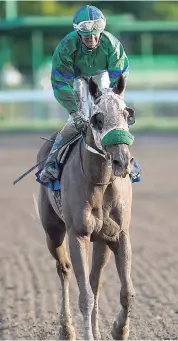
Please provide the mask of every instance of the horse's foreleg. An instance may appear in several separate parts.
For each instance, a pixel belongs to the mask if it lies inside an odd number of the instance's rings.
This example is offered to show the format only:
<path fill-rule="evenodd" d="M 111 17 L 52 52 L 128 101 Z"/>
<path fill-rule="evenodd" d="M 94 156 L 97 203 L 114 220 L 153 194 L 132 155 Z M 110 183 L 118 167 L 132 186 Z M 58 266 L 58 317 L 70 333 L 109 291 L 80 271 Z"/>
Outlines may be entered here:
<path fill-rule="evenodd" d="M 129 231 L 122 231 L 120 234 L 118 248 L 113 249 L 115 257 L 116 265 L 120 279 L 121 283 L 120 302 L 122 307 L 120 312 L 116 320 L 113 325 L 112 334 L 113 338 L 117 340 L 123 340 L 128 338 L 129 334 L 129 325 L 131 308 L 134 302 L 135 294 L 131 278 L 131 256 L 132 258 L 131 251 L 131 246 L 129 234 Z"/>
<path fill-rule="evenodd" d="M 84 324 L 84 340 L 93 340 L 92 328 L 91 323 L 91 314 L 93 309 L 94 301 L 94 296 L 90 285 L 89 278 L 89 262 L 88 258 L 89 254 L 89 250 L 90 236 L 77 236 L 71 227 L 69 234 L 69 243 L 71 258 L 72 263 L 75 274 L 79 289 L 80 294 L 79 295 L 79 307 L 81 312 L 83 316 Z"/>
<path fill-rule="evenodd" d="M 110 257 L 111 252 L 109 246 L 104 243 L 93 242 L 92 267 L 90 275 L 90 282 L 91 286 L 94 296 L 94 307 L 92 313 L 92 327 L 93 331 L 94 339 L 98 340 L 101 339 L 101 336 L 99 328 L 98 313 L 98 305 L 99 295 L 101 290 L 102 284 L 102 280 L 101 275 L 102 277 L 102 272 L 108 261 Z"/>
<path fill-rule="evenodd" d="M 76 340 L 75 331 L 72 325 L 72 321 L 70 312 L 69 297 L 69 282 L 71 266 L 70 262 L 69 262 L 66 248 L 65 237 L 62 242 L 61 245 L 56 248 L 54 246 L 50 238 L 47 235 L 47 240 L 48 246 L 52 255 L 53 255 L 56 260 L 56 264 L 57 272 L 59 276 L 61 282 L 62 290 L 62 298 L 60 316 L 60 322 L 61 326 L 60 331 L 60 339 L 69 340 Z"/>
<path fill-rule="evenodd" d="M 56 264 L 57 268 L 57 271 L 61 281 L 62 289 L 62 305 L 60 315 L 60 322 L 62 327 L 62 331 L 60 336 L 67 340 L 75 340 L 76 338 L 75 331 L 72 325 L 72 321 L 70 312 L 69 297 L 69 282 L 71 266 L 70 261 L 69 263 L 66 247 L 65 240 L 64 240 L 61 246 L 59 246 L 56 250 L 58 258 L 58 260 Z"/>

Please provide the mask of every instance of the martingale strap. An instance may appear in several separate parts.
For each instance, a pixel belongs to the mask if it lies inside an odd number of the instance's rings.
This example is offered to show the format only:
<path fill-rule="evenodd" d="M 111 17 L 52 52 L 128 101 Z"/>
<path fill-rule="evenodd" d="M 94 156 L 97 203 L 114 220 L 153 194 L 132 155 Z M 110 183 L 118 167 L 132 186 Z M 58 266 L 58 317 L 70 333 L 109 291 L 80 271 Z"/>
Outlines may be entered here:
<path fill-rule="evenodd" d="M 124 130 L 118 129 L 113 129 L 104 135 L 104 136 L 101 140 L 102 145 L 105 146 L 110 146 L 116 144 L 126 144 L 130 146 L 132 145 L 134 140 L 134 136 L 129 132 Z"/>

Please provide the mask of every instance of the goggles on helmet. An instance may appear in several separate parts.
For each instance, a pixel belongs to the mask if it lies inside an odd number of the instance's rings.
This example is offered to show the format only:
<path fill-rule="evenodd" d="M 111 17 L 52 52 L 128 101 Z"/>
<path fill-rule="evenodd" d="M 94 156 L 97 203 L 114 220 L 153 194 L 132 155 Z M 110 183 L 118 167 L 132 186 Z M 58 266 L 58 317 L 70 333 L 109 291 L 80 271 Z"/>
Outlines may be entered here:
<path fill-rule="evenodd" d="M 87 32 L 98 31 L 102 32 L 104 29 L 106 25 L 106 20 L 102 18 L 102 19 L 93 20 L 89 21 L 83 21 L 78 24 L 73 24 L 73 26 L 76 31 L 83 32 Z"/>

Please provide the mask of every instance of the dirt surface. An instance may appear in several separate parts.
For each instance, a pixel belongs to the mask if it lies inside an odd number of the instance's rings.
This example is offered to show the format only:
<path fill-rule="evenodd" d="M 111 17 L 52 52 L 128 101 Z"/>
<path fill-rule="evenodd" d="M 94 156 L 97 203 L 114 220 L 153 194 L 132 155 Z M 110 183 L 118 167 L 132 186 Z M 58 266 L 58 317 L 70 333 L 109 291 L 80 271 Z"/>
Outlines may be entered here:
<path fill-rule="evenodd" d="M 35 182 L 34 173 L 33 173 L 14 186 L 11 182 L 33 165 L 36 161 L 36 153 L 42 143 L 38 135 L 11 135 L 1 134 L 0 141 L 0 265 L 0 339 L 58 339 L 58 321 L 61 290 L 55 267 L 55 262 L 49 253 L 46 245 L 44 233 L 37 216 L 33 197 L 37 198 L 39 185 Z M 133 253 L 132 276 L 137 295 L 135 307 L 132 314 L 130 339 L 178 339 L 178 264 L 177 260 L 178 248 L 178 179 L 177 175 L 178 163 L 178 138 L 169 136 L 136 136 L 132 154 L 141 162 L 143 170 L 143 182 L 133 185 L 133 209 L 131 227 L 131 236 Z M 120 286 L 113 259 L 112 257 L 104 273 L 104 282 L 100 302 L 100 324 L 103 339 L 109 339 L 112 322 L 120 307 L 119 300 Z M 82 340 L 83 332 L 81 327 L 82 319 L 78 307 L 78 289 L 72 272 L 70 289 L 72 313 L 78 337 Z"/>

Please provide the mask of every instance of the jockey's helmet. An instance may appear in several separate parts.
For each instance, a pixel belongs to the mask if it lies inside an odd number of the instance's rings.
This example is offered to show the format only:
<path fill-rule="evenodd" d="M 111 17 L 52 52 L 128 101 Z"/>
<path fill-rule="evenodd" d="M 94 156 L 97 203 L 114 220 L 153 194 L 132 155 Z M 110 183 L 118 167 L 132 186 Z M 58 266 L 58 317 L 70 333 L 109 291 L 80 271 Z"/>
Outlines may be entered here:
<path fill-rule="evenodd" d="M 104 31 L 106 24 L 106 19 L 103 14 L 99 9 L 94 6 L 88 5 L 85 6 L 80 8 L 76 13 L 73 18 L 73 24 L 74 30 L 75 30 L 81 35 L 93 35 L 101 33 Z"/>

